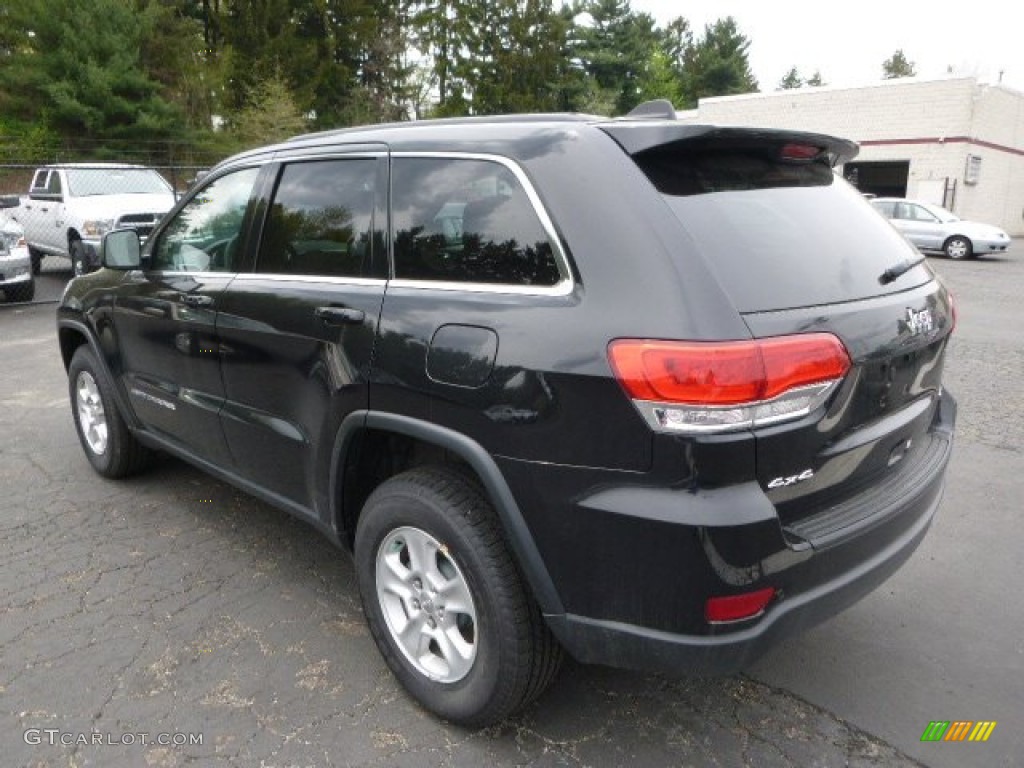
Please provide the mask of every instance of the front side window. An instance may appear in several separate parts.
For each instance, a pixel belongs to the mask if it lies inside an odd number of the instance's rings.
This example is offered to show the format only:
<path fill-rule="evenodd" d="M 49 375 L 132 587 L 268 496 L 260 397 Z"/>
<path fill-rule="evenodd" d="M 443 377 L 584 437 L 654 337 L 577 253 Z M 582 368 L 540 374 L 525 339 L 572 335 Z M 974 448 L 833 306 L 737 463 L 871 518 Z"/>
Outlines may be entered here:
<path fill-rule="evenodd" d="M 297 163 L 286 166 L 282 172 L 267 218 L 256 266 L 257 272 L 277 274 L 360 277 L 369 275 L 372 255 L 371 245 L 376 188 L 377 161 L 371 158 L 347 159 Z"/>
<path fill-rule="evenodd" d="M 259 172 L 259 168 L 246 168 L 217 178 L 197 193 L 174 217 L 164 229 L 152 252 L 152 269 L 171 271 L 234 271 L 242 223 L 253 186 Z"/>
<path fill-rule="evenodd" d="M 554 286 L 561 278 L 551 242 L 528 196 L 514 173 L 501 163 L 482 159 L 401 157 L 394 159 L 392 177 L 392 207 L 396 278 L 445 282 L 539 286 Z"/>

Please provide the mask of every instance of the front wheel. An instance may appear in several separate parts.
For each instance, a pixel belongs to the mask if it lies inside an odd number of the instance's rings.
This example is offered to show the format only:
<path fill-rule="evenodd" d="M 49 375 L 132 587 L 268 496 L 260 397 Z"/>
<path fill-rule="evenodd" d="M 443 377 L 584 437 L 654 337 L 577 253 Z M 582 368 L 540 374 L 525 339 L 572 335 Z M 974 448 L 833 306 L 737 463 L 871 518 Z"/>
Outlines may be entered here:
<path fill-rule="evenodd" d="M 972 242 L 965 237 L 961 236 L 953 236 L 946 241 L 943 247 L 946 256 L 952 259 L 959 260 L 971 258 L 973 251 Z"/>
<path fill-rule="evenodd" d="M 68 370 L 70 399 L 77 432 L 84 451 L 93 468 L 101 475 L 112 478 L 124 477 L 141 469 L 149 458 L 149 451 L 136 440 L 119 413 L 106 377 L 95 355 L 87 345 L 82 345 L 75 352 Z"/>
<path fill-rule="evenodd" d="M 455 723 L 471 726 L 489 725 L 503 719 L 539 695 L 557 673 L 562 653 L 529 595 L 504 542 L 496 515 L 477 485 L 464 475 L 442 467 L 412 469 L 385 482 L 368 499 L 358 522 L 355 541 L 356 568 L 363 606 L 372 634 L 389 667 L 409 693 L 427 709 Z"/>

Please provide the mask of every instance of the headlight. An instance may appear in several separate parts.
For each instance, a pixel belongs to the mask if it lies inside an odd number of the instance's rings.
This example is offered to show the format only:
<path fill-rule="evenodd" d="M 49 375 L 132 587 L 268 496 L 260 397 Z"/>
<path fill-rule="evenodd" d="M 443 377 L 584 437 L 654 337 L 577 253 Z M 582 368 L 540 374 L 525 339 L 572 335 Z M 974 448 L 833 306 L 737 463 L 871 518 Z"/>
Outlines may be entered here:
<path fill-rule="evenodd" d="M 86 236 L 95 237 L 101 237 L 112 229 L 114 222 L 109 220 L 88 220 L 83 223 L 83 232 Z"/>

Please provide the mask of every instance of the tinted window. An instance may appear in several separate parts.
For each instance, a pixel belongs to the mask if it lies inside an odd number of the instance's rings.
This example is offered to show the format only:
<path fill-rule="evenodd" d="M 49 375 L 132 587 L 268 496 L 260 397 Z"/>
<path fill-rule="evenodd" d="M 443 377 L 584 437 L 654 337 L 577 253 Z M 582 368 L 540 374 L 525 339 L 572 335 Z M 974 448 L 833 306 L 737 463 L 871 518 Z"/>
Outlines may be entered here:
<path fill-rule="evenodd" d="M 266 222 L 257 263 L 257 270 L 264 273 L 356 277 L 370 274 L 371 238 L 376 187 L 377 161 L 372 159 L 350 159 L 291 164 L 285 167 L 281 175 Z"/>
<path fill-rule="evenodd" d="M 161 234 L 152 254 L 152 268 L 157 270 L 180 271 L 232 271 L 235 266 L 240 232 L 249 198 L 259 169 L 248 168 L 219 177 L 199 191 L 173 218 Z"/>
<path fill-rule="evenodd" d="M 821 163 L 781 159 L 779 145 L 748 145 L 737 147 L 661 148 L 637 155 L 636 162 L 656 186 L 690 237 L 690 243 L 682 239 L 676 249 L 685 275 L 686 261 L 695 252 L 703 257 L 740 311 L 761 311 L 835 303 L 900 291 L 926 282 L 932 275 L 926 267 L 917 267 L 896 281 L 882 285 L 878 277 L 897 262 L 916 257 L 916 252 L 896 230 L 878 217 L 863 196 Z"/>
<path fill-rule="evenodd" d="M 475 283 L 554 286 L 561 278 L 550 241 L 530 201 L 515 175 L 502 164 L 485 160 L 442 158 L 398 158 L 393 162 L 392 199 L 394 230 L 395 271 L 397 278 Z"/>

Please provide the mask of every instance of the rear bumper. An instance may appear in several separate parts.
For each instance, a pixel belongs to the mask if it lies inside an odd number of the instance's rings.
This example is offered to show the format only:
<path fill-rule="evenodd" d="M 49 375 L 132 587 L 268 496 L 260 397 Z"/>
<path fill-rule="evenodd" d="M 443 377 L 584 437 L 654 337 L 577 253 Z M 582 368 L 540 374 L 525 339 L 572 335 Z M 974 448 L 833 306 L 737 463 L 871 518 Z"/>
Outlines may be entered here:
<path fill-rule="evenodd" d="M 905 483 L 881 483 L 853 501 L 873 510 L 869 516 L 842 514 L 842 506 L 822 511 L 821 517 L 833 526 L 827 534 L 801 539 L 790 527 L 783 529 L 774 508 L 758 484 L 745 483 L 709 490 L 610 482 L 607 471 L 576 477 L 582 471 L 549 466 L 550 477 L 538 482 L 538 466 L 522 470 L 507 463 L 503 467 L 534 536 L 565 611 L 545 616 L 550 627 L 567 651 L 579 661 L 629 668 L 680 673 L 725 674 L 743 669 L 785 636 L 799 633 L 843 611 L 883 583 L 908 559 L 924 538 L 943 496 L 945 472 L 952 450 L 956 403 L 946 392 L 941 397 L 928 433 L 931 444 L 921 463 L 901 478 Z M 760 616 L 727 624 L 709 624 L 703 615 L 707 598 L 749 592 L 767 587 L 777 589 L 777 596 Z M 532 486 L 519 482 L 532 477 Z"/>
<path fill-rule="evenodd" d="M 617 622 L 597 620 L 569 614 L 547 617 L 549 626 L 568 652 L 579 661 L 641 670 L 709 674 L 730 674 L 744 669 L 784 637 L 802 632 L 843 611 L 879 586 L 903 564 L 923 540 L 941 500 L 941 486 L 939 492 L 924 505 L 912 526 L 885 548 L 855 567 L 797 595 L 785 596 L 770 608 L 753 626 L 718 636 L 676 634 Z"/>

